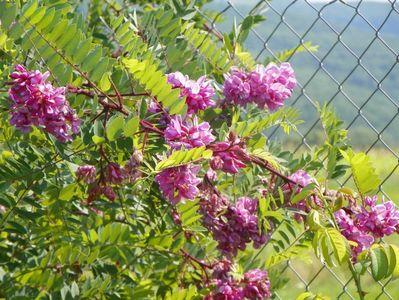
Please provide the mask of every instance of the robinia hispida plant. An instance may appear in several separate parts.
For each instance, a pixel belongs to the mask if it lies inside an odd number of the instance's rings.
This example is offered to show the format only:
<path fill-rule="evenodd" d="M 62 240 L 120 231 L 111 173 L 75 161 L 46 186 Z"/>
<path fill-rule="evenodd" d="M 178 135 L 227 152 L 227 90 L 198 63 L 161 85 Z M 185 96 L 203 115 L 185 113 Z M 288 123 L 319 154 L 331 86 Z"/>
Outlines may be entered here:
<path fill-rule="evenodd" d="M 288 282 L 280 272 L 288 260 L 304 258 L 310 250 L 327 266 L 347 268 L 352 273 L 360 300 L 365 298 L 368 288 L 361 285 L 361 275 L 369 270 L 376 280 L 399 276 L 399 249 L 393 245 L 379 243 L 382 237 L 396 233 L 399 228 L 399 211 L 393 202 L 377 198 L 374 194 L 380 182 L 366 154 L 353 152 L 346 142 L 346 132 L 329 107 L 319 108 L 326 141 L 312 151 L 295 157 L 289 150 L 289 136 L 283 148 L 265 138 L 267 129 L 279 127 L 288 135 L 300 123 L 297 111 L 285 105 L 296 86 L 294 71 L 285 60 L 296 51 L 286 51 L 258 65 L 242 45 L 250 29 L 264 19 L 255 10 L 229 33 L 222 34 L 207 23 L 213 12 L 199 13 L 205 1 L 155 3 L 128 1 L 36 1 L 0 1 L 0 68 L 1 72 L 0 165 L 0 296 L 9 299 L 268 299 Z M 356 189 L 345 187 L 334 190 L 335 178 L 351 175 Z M 297 299 L 323 299 L 320 295 L 304 293 Z"/>

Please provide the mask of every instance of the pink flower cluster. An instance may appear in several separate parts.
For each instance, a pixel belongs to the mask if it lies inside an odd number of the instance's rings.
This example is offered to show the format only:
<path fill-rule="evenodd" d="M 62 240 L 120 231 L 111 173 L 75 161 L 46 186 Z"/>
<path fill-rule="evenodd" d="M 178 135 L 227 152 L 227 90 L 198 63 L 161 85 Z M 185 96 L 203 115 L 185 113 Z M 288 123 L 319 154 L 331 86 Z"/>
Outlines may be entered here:
<path fill-rule="evenodd" d="M 267 241 L 268 237 L 264 234 L 261 234 L 258 225 L 257 208 L 258 204 L 258 200 L 253 199 L 246 197 L 239 198 L 235 204 L 231 204 L 223 197 L 214 194 L 207 200 L 201 202 L 201 212 L 204 216 L 203 223 L 212 233 L 214 238 L 218 243 L 218 249 L 224 254 L 230 256 L 235 256 L 238 250 L 245 250 L 246 244 L 252 241 L 255 248 L 258 248 Z"/>
<path fill-rule="evenodd" d="M 95 200 L 102 195 L 103 195 L 108 199 L 111 201 L 114 201 L 116 197 L 116 195 L 112 187 L 107 185 L 105 186 L 94 185 L 90 190 L 89 193 L 89 197 L 88 195 L 87 201 L 89 204 Z"/>
<path fill-rule="evenodd" d="M 91 165 L 81 165 L 83 166 L 79 166 L 76 172 L 76 177 L 77 175 L 78 180 L 82 180 L 88 184 L 94 183 L 96 179 L 96 167 Z"/>
<path fill-rule="evenodd" d="M 356 258 L 358 254 L 367 249 L 374 243 L 375 239 L 390 235 L 397 231 L 399 228 L 399 210 L 391 200 L 380 204 L 376 204 L 377 200 L 377 196 L 372 197 L 365 197 L 363 206 L 358 206 L 354 205 L 337 211 L 335 215 L 338 225 L 341 229 L 342 233 L 347 239 L 356 243 L 357 245 L 352 247 L 352 253 L 354 258 Z"/>
<path fill-rule="evenodd" d="M 271 297 L 270 287 L 270 283 L 267 272 L 258 269 L 254 269 L 244 273 L 243 279 L 239 280 L 235 279 L 229 273 L 231 270 L 232 263 L 225 258 L 213 267 L 213 281 L 216 286 L 215 290 L 208 295 L 204 297 L 204 300 L 239 300 L 248 299 L 259 300 L 266 299 Z"/>
<path fill-rule="evenodd" d="M 198 80 L 191 80 L 186 74 L 186 76 L 179 72 L 176 72 L 168 74 L 168 80 L 169 84 L 171 84 L 173 88 L 178 88 L 181 90 L 180 94 L 182 97 L 186 97 L 186 101 L 188 108 L 188 114 L 190 115 L 199 111 L 207 109 L 209 107 L 214 105 L 214 101 L 211 99 L 215 93 L 214 89 L 211 84 L 206 78 L 205 76 L 201 76 Z"/>
<path fill-rule="evenodd" d="M 116 195 L 112 186 L 121 184 L 125 182 L 134 182 L 141 176 L 141 172 L 138 168 L 143 159 L 141 151 L 135 150 L 124 167 L 114 162 L 109 162 L 101 175 L 97 183 L 95 183 L 96 179 L 96 166 L 87 165 L 79 166 L 76 172 L 77 180 L 82 180 L 88 184 L 92 184 L 89 189 L 89 193 L 87 201 L 90 203 L 95 200 L 100 196 L 103 195 L 111 201 L 115 201 Z"/>
<path fill-rule="evenodd" d="M 104 175 L 100 176 L 99 184 L 95 184 L 90 187 L 89 194 L 87 201 L 90 203 L 95 200 L 100 196 L 103 195 L 111 201 L 114 201 L 116 197 L 116 193 L 115 193 L 111 184 L 120 184 L 124 181 L 126 177 L 126 173 L 124 169 L 118 163 L 110 162 L 105 169 Z"/>
<path fill-rule="evenodd" d="M 225 76 L 224 89 L 224 94 L 228 102 L 233 103 L 237 105 L 244 106 L 252 101 L 257 104 L 259 108 L 267 108 L 270 110 L 274 110 L 282 106 L 285 100 L 291 96 L 292 92 L 296 85 L 296 81 L 293 69 L 289 63 L 283 63 L 279 66 L 271 62 L 268 66 L 257 65 L 254 70 L 248 73 L 233 67 L 230 73 Z"/>
<path fill-rule="evenodd" d="M 224 172 L 235 174 L 242 168 L 246 167 L 244 161 L 249 159 L 248 155 L 245 150 L 244 145 L 239 139 L 234 137 L 230 137 L 228 141 L 223 142 L 219 142 L 212 144 L 210 148 L 212 149 L 213 153 L 213 157 L 210 164 L 211 168 L 215 170 L 221 170 Z"/>
<path fill-rule="evenodd" d="M 124 173 L 125 177 L 124 179 L 131 183 L 135 182 L 136 180 L 142 176 L 142 172 L 138 169 L 139 165 L 143 162 L 143 154 L 142 152 L 138 150 L 134 150 L 134 151 L 129 160 L 125 165 L 124 168 Z"/>
<path fill-rule="evenodd" d="M 215 140 L 215 137 L 212 135 L 211 130 L 209 123 L 205 122 L 198 124 L 198 120 L 195 116 L 190 124 L 187 120 L 183 121 L 180 115 L 172 118 L 164 133 L 164 136 L 167 143 L 169 145 L 174 149 L 179 150 L 183 148 L 188 149 L 204 146 L 208 145 Z"/>
<path fill-rule="evenodd" d="M 124 181 L 126 177 L 126 173 L 124 169 L 118 164 L 113 162 L 109 162 L 106 169 L 105 181 L 109 183 L 116 184 L 120 184 Z"/>
<path fill-rule="evenodd" d="M 164 196 L 174 205 L 182 201 L 187 199 L 192 200 L 196 197 L 199 191 L 197 186 L 201 181 L 197 176 L 200 169 L 200 166 L 188 165 L 184 165 L 182 166 L 174 167 L 166 169 L 162 171 L 154 177 L 159 186 Z"/>
<path fill-rule="evenodd" d="M 80 121 L 75 112 L 70 106 L 65 97 L 65 87 L 56 88 L 46 81 L 49 76 L 48 72 L 43 74 L 39 71 L 28 71 L 21 65 L 16 65 L 15 70 L 10 76 L 13 80 L 12 86 L 9 91 L 9 95 L 13 102 L 10 123 L 23 132 L 27 133 L 31 131 L 31 126 L 34 125 L 41 128 L 56 137 L 59 141 L 64 142 L 72 140 L 71 134 L 79 132 Z"/>

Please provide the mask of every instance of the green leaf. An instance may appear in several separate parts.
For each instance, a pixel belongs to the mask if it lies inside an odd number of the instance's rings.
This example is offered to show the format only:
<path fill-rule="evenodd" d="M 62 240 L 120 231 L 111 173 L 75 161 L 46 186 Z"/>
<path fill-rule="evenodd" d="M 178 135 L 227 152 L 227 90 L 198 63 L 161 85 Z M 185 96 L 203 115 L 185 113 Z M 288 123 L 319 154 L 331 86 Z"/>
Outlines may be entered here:
<path fill-rule="evenodd" d="M 105 138 L 95 135 L 93 136 L 92 137 L 92 141 L 97 145 L 101 144 L 101 143 L 105 142 Z"/>
<path fill-rule="evenodd" d="M 41 7 L 37 10 L 36 10 L 35 14 L 33 16 L 30 20 L 30 24 L 34 24 L 38 23 L 42 19 L 46 12 L 46 8 L 45 7 Z"/>
<path fill-rule="evenodd" d="M 388 259 L 383 249 L 379 247 L 370 250 L 371 264 L 371 269 L 373 278 L 378 281 L 386 277 L 386 276 L 388 269 Z"/>
<path fill-rule="evenodd" d="M 313 240 L 313 247 L 315 251 L 316 256 L 322 259 L 331 267 L 335 266 L 334 258 L 337 263 L 341 265 L 347 262 L 349 255 L 349 245 L 346 239 L 342 235 L 339 231 L 334 228 L 324 228 L 315 232 Z"/>
<path fill-rule="evenodd" d="M 167 108 L 169 109 L 171 114 L 184 114 L 187 109 L 187 106 L 184 100 L 180 96 L 179 89 L 172 89 L 171 85 L 167 81 L 167 77 L 162 72 L 158 70 L 158 65 L 153 62 L 154 61 L 146 60 L 140 61 L 136 59 L 129 59 L 125 58 L 122 61 L 126 68 L 136 81 L 137 80 L 145 89 L 145 90 L 155 97 Z"/>
<path fill-rule="evenodd" d="M 298 46 L 275 54 L 276 59 L 274 60 L 277 62 L 282 62 L 286 61 L 290 58 L 295 54 L 307 51 L 313 53 L 318 51 L 319 46 L 315 45 L 314 45 L 310 42 L 305 42 Z M 267 59 L 265 63 L 266 64 L 270 63 L 270 59 Z"/>
<path fill-rule="evenodd" d="M 395 278 L 399 277 L 399 248 L 395 245 L 389 245 L 390 258 L 389 263 L 389 268 L 388 275 L 393 275 L 391 276 Z"/>
<path fill-rule="evenodd" d="M 299 125 L 302 121 L 299 120 L 299 114 L 298 110 L 292 107 L 285 107 L 270 114 L 265 114 L 261 116 L 252 118 L 244 121 L 235 123 L 231 125 L 230 131 L 235 132 L 238 136 L 243 137 L 249 137 L 262 132 L 267 129 L 276 125 L 283 126 L 283 130 L 288 134 L 291 129 L 296 130 L 296 125 Z"/>
<path fill-rule="evenodd" d="M 349 256 L 349 246 L 347 241 L 345 238 L 337 229 L 333 228 L 327 228 L 326 232 L 330 239 L 334 252 L 335 259 L 337 260 L 339 264 L 343 264 L 348 261 L 347 260 Z"/>
<path fill-rule="evenodd" d="M 298 300 L 309 300 L 314 299 L 314 294 L 313 294 L 309 292 L 306 292 L 301 294 L 295 299 Z"/>
<path fill-rule="evenodd" d="M 62 188 L 59 194 L 59 198 L 60 200 L 69 201 L 73 196 L 76 190 L 77 186 L 77 184 L 76 183 L 72 183 Z"/>
<path fill-rule="evenodd" d="M 128 120 L 124 126 L 123 131 L 124 135 L 127 137 L 133 136 L 137 131 L 139 124 L 140 119 L 138 118 L 140 117 L 137 116 L 133 117 L 129 120 Z"/>
<path fill-rule="evenodd" d="M 302 200 L 303 200 L 309 196 L 314 193 L 314 191 L 317 186 L 317 184 L 315 183 L 310 183 L 310 184 L 306 186 L 298 193 L 294 195 L 290 201 L 293 205 L 294 204 Z M 295 187 L 294 188 L 295 190 Z"/>
<path fill-rule="evenodd" d="M 108 140 L 112 141 L 116 139 L 122 132 L 124 128 L 124 118 L 120 115 L 116 115 L 109 120 L 106 126 L 106 132 Z"/>
<path fill-rule="evenodd" d="M 162 235 L 149 238 L 148 245 L 160 249 L 169 249 L 171 246 L 173 242 L 173 235 L 171 234 L 166 234 L 168 235 L 162 234 Z"/>
<path fill-rule="evenodd" d="M 99 83 L 99 87 L 102 91 L 106 92 L 107 91 L 111 88 L 111 83 L 109 79 L 109 75 L 106 73 L 104 74 L 103 74 L 101 78 Z"/>
<path fill-rule="evenodd" d="M 70 288 L 70 292 L 73 298 L 76 298 L 74 297 L 79 296 L 80 290 L 79 292 L 79 287 L 75 281 L 74 280 Z"/>
<path fill-rule="evenodd" d="M 329 267 L 335 267 L 335 264 L 330 254 L 331 250 L 331 242 L 327 235 L 326 236 L 325 232 L 324 230 L 324 234 L 321 235 L 320 242 L 322 257 L 326 263 Z"/>
<path fill-rule="evenodd" d="M 380 184 L 382 182 L 377 175 L 375 170 L 366 154 L 362 152 L 355 154 L 351 151 L 346 151 L 341 150 L 341 153 L 345 159 L 351 166 L 352 174 L 357 188 L 360 194 L 364 195 L 372 192 L 376 190 Z"/>
<path fill-rule="evenodd" d="M 38 6 L 38 4 L 37 0 L 35 0 L 28 2 L 23 8 L 22 17 L 27 18 L 31 16 L 35 11 Z"/>
<path fill-rule="evenodd" d="M 318 230 L 321 228 L 322 228 L 322 226 L 320 222 L 320 216 L 319 212 L 313 209 L 308 213 L 308 214 L 306 219 L 309 226 L 309 229 L 313 231 Z"/>
<path fill-rule="evenodd" d="M 196 161 L 202 159 L 208 159 L 212 157 L 212 151 L 203 147 L 194 148 L 189 150 L 174 151 L 167 159 L 163 160 L 157 164 L 155 170 L 160 171 L 164 169 L 181 165 Z"/>

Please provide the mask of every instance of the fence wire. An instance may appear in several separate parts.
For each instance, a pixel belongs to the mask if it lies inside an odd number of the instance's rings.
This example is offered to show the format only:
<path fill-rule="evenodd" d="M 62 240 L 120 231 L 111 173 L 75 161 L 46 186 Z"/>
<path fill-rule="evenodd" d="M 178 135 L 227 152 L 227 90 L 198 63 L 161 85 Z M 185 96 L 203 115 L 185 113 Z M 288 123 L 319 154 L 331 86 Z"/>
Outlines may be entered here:
<path fill-rule="evenodd" d="M 287 0 L 264 1 L 244 0 L 229 1 L 219 0 L 208 5 L 204 10 L 198 12 L 205 16 L 209 22 L 208 27 L 215 32 L 230 32 L 235 21 L 238 25 L 248 16 L 261 14 L 267 18 L 264 24 L 252 29 L 247 41 L 247 48 L 261 64 L 267 56 L 277 58 L 277 52 L 293 47 L 294 51 L 288 59 L 297 71 L 306 66 L 306 75 L 299 76 L 296 92 L 289 105 L 300 107 L 301 112 L 305 111 L 307 126 L 300 128 L 294 145 L 295 153 L 304 147 L 310 149 L 314 143 L 314 135 L 320 125 L 316 103 L 320 100 L 341 108 L 342 116 L 350 133 L 354 132 L 352 136 L 362 150 L 368 152 L 378 149 L 391 163 L 381 176 L 382 180 L 379 192 L 389 199 L 395 196 L 393 191 L 384 191 L 384 186 L 391 185 L 398 175 L 399 155 L 397 151 L 399 136 L 399 89 L 398 85 L 399 61 L 399 6 L 396 0 L 385 0 L 378 4 L 363 0 L 351 1 L 335 0 L 331 1 Z M 358 299 L 353 278 L 350 274 L 342 270 L 332 269 L 314 259 L 311 266 L 295 261 L 289 261 L 281 270 L 281 274 L 290 278 L 289 292 L 277 291 L 274 296 L 277 299 L 295 299 L 295 295 L 305 291 L 324 294 L 334 299 Z M 394 281 L 375 282 L 367 272 L 362 282 L 366 290 L 374 291 L 365 299 L 399 299 L 399 288 Z M 315 53 L 314 46 L 308 43 L 311 39 L 321 40 L 320 51 Z M 340 62 L 340 56 L 347 63 L 341 68 L 341 72 L 337 73 L 334 66 Z M 312 89 L 324 90 L 322 99 L 318 99 Z M 353 91 L 353 84 L 358 81 L 363 84 L 361 90 Z M 384 62 L 383 66 L 375 65 L 374 60 L 376 56 Z M 276 130 L 270 133 L 270 138 L 277 137 L 280 133 Z M 384 112 L 377 115 L 375 109 L 380 109 Z M 331 18 L 331 13 L 338 13 L 335 18 Z M 361 25 L 362 31 L 358 30 Z"/>

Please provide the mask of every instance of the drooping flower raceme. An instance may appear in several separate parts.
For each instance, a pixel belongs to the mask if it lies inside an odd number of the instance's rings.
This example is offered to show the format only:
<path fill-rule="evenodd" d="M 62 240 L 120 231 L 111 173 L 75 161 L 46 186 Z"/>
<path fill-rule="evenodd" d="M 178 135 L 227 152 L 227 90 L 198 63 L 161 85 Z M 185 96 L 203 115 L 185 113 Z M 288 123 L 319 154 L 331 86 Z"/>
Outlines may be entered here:
<path fill-rule="evenodd" d="M 200 166 L 188 165 L 184 165 L 182 166 L 174 167 L 163 170 L 159 174 L 154 177 L 159 186 L 164 196 L 174 205 L 186 199 L 191 200 L 195 198 L 199 191 L 197 186 L 201 181 L 197 176 L 200 169 Z"/>
<path fill-rule="evenodd" d="M 89 184 L 95 182 L 96 176 L 96 167 L 91 165 L 81 165 L 83 166 L 79 166 L 76 172 L 76 177 L 77 175 L 78 180 L 82 180 Z"/>
<path fill-rule="evenodd" d="M 95 200 L 101 195 L 104 195 L 108 200 L 113 201 L 115 200 L 116 196 L 116 195 L 112 187 L 107 185 L 103 186 L 95 185 L 89 190 L 89 194 L 87 200 L 88 204 L 89 204 Z"/>
<path fill-rule="evenodd" d="M 289 63 L 283 63 L 279 66 L 271 62 L 266 68 L 262 65 L 257 65 L 254 71 L 249 74 L 251 89 L 251 97 L 260 108 L 267 108 L 271 110 L 274 110 L 282 106 L 284 101 L 290 97 L 296 85 L 296 81 L 292 67 Z"/>
<path fill-rule="evenodd" d="M 236 105 L 244 106 L 251 101 L 250 94 L 251 90 L 250 88 L 249 77 L 247 73 L 241 70 L 236 68 L 232 68 L 229 74 L 224 76 L 225 78 L 223 89 L 224 96 L 225 96 L 227 101 Z"/>
<path fill-rule="evenodd" d="M 379 238 L 384 236 L 393 234 L 396 231 L 399 224 L 399 211 L 395 204 L 391 201 L 384 202 L 380 204 L 376 204 L 377 196 L 372 197 L 365 197 L 365 206 L 362 208 L 360 213 L 356 214 L 356 222 L 361 230 L 371 233 L 375 238 Z"/>
<path fill-rule="evenodd" d="M 52 84 L 47 82 L 49 75 L 48 71 L 42 74 L 40 71 L 28 71 L 21 65 L 16 65 L 15 70 L 10 76 L 13 80 L 12 88 L 9 91 L 9 95 L 13 102 L 11 109 L 12 110 L 10 123 L 23 132 L 26 133 L 30 132 L 32 125 L 42 128 L 47 132 L 55 136 L 59 141 L 64 142 L 72 140 L 71 134 L 79 132 L 80 121 L 75 112 L 70 106 L 65 97 L 65 87 L 55 88 Z"/>
<path fill-rule="evenodd" d="M 363 206 L 360 206 L 353 204 L 348 207 L 341 209 L 335 213 L 335 217 L 343 235 L 350 241 L 354 241 L 357 245 L 352 247 L 352 252 L 354 259 L 359 253 L 369 248 L 374 243 L 375 239 L 390 235 L 397 231 L 399 224 L 399 211 L 395 204 L 391 201 L 384 202 L 380 204 L 377 204 L 377 196 L 370 197 L 366 196 L 364 200 Z"/>
<path fill-rule="evenodd" d="M 186 97 L 186 101 L 188 108 L 188 114 L 190 115 L 198 112 L 198 111 L 207 109 L 215 104 L 211 98 L 216 94 L 209 80 L 207 80 L 205 76 L 201 76 L 198 80 L 191 80 L 186 76 L 179 72 L 175 72 L 168 74 L 168 81 L 172 86 L 174 88 L 178 88 L 181 90 L 180 94 L 182 97 Z"/>
<path fill-rule="evenodd" d="M 139 165 L 143 162 L 143 153 L 140 151 L 136 149 L 137 150 L 134 150 L 130 158 L 123 168 L 123 173 L 128 181 L 132 183 L 136 181 L 138 178 L 142 176 L 142 172 L 138 169 Z"/>
<path fill-rule="evenodd" d="M 182 120 L 181 116 L 177 116 L 172 118 L 169 124 L 165 130 L 164 135 L 166 142 L 174 149 L 178 150 L 184 148 L 189 149 L 208 145 L 216 139 L 212 134 L 210 124 L 206 122 L 199 123 L 197 117 L 194 117 L 191 123 Z"/>
<path fill-rule="evenodd" d="M 248 159 L 248 155 L 242 144 L 239 139 L 232 140 L 234 141 L 219 142 L 212 144 L 213 157 L 210 164 L 213 170 L 221 170 L 225 172 L 234 174 L 238 172 L 242 168 L 246 167 L 244 160 Z"/>
<path fill-rule="evenodd" d="M 257 209 L 258 201 L 247 197 L 240 197 L 235 204 L 230 204 L 224 197 L 213 194 L 208 200 L 201 201 L 201 212 L 204 216 L 203 223 L 212 233 L 214 238 L 218 243 L 218 249 L 224 254 L 230 256 L 235 256 L 238 250 L 245 250 L 246 244 L 252 241 L 255 248 L 259 247 L 267 241 L 267 235 L 261 234 L 258 225 Z"/>
<path fill-rule="evenodd" d="M 363 251 L 369 248 L 373 244 L 374 240 L 373 236 L 369 235 L 358 227 L 354 222 L 352 218 L 353 216 L 349 215 L 344 209 L 339 209 L 335 214 L 335 218 L 339 227 L 340 227 L 342 235 L 348 240 L 356 243 L 356 246 L 351 246 L 353 260 Z"/>
<path fill-rule="evenodd" d="M 261 300 L 266 299 L 271 297 L 269 276 L 268 278 L 268 272 L 257 269 L 250 270 L 244 274 L 243 278 L 240 280 L 234 278 L 231 273 L 231 268 L 232 264 L 229 260 L 223 259 L 213 266 L 213 279 L 212 281 L 215 285 L 215 290 L 208 295 L 204 297 L 204 300 L 244 300 L 242 299 Z"/>
<path fill-rule="evenodd" d="M 243 291 L 244 295 L 247 299 L 265 299 L 271 296 L 270 288 L 270 284 L 267 272 L 258 269 L 254 269 L 249 271 L 244 274 L 244 281 L 243 279 L 244 287 Z"/>
<path fill-rule="evenodd" d="M 126 175 L 125 171 L 119 164 L 112 162 L 111 162 L 107 165 L 106 174 L 106 180 L 108 183 L 119 184 L 123 182 L 126 177 Z"/>
<path fill-rule="evenodd" d="M 279 66 L 273 63 L 266 66 L 261 65 L 257 65 L 254 70 L 248 73 L 234 67 L 225 77 L 224 87 L 223 91 L 227 101 L 237 105 L 244 106 L 251 102 L 255 103 L 262 109 L 267 108 L 270 110 L 275 110 L 282 106 L 285 100 L 291 96 L 292 92 L 296 85 L 296 81 L 293 69 L 289 63 L 283 63 Z"/>

